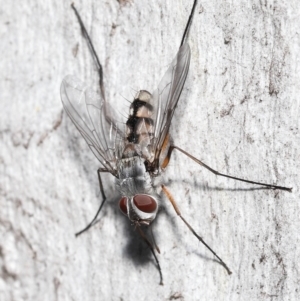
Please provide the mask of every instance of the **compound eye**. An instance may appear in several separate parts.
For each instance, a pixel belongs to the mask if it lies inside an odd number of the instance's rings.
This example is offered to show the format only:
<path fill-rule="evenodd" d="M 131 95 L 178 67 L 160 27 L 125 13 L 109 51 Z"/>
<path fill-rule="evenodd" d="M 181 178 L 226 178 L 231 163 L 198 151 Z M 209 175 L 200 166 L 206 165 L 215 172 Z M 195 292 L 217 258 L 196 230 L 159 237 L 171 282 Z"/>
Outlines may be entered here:
<path fill-rule="evenodd" d="M 120 201 L 119 202 L 119 207 L 123 214 L 124 213 L 126 216 L 127 214 L 127 197 L 122 197 Z"/>
<path fill-rule="evenodd" d="M 147 195 L 143 195 L 142 194 L 134 196 L 133 201 L 136 207 L 141 211 L 145 213 L 152 213 L 156 211 L 157 207 L 157 202 L 151 197 Z"/>

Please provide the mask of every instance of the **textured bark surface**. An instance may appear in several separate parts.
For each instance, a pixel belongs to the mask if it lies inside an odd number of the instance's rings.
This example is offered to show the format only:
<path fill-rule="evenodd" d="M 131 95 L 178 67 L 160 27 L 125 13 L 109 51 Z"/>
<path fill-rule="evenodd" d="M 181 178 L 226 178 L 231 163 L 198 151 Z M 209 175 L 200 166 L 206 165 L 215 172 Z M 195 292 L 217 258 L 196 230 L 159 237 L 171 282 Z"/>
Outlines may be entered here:
<path fill-rule="evenodd" d="M 91 220 L 101 202 L 96 173 L 99 164 L 63 110 L 59 93 L 61 80 L 68 74 L 73 74 L 96 87 L 97 78 L 91 58 L 69 1 L 27 1 L 22 2 L 7 1 L 1 5 L 0 114 L 0 158 L 1 166 L 0 189 L 0 300 L 296 300 L 299 295 L 300 269 L 299 260 L 300 240 L 299 175 L 300 163 L 299 148 L 300 144 L 299 125 L 300 71 L 299 55 L 300 1 L 208 1 L 199 3 L 190 34 L 191 64 L 189 75 L 172 126 L 172 134 L 176 144 L 221 172 L 255 180 L 293 187 L 293 193 L 265 190 L 258 187 L 216 177 L 179 153 L 175 154 L 165 174 L 165 182 L 176 198 L 183 215 L 233 271 L 230 277 L 208 250 L 196 240 L 164 199 L 154 230 L 161 253 L 159 257 L 164 276 L 164 286 L 159 286 L 159 276 L 152 255 L 124 216 L 118 211 L 113 176 L 104 176 L 106 192 L 110 200 L 102 212 L 100 222 L 92 229 L 78 238 L 73 236 Z M 89 1 L 75 1 L 104 65 L 106 96 L 112 103 L 125 102 L 139 89 L 154 90 L 177 51 L 192 1 Z"/>

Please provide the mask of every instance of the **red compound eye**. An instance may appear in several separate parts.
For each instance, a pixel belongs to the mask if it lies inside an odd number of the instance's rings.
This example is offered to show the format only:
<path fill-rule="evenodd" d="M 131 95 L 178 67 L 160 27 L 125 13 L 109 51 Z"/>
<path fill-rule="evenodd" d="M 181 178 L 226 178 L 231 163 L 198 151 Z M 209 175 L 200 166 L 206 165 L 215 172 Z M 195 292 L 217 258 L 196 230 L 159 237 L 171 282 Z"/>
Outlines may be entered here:
<path fill-rule="evenodd" d="M 119 207 L 122 212 L 126 215 L 127 215 L 127 199 L 126 197 L 122 197 L 120 201 L 119 202 Z"/>
<path fill-rule="evenodd" d="M 151 197 L 147 195 L 141 195 L 143 194 L 134 196 L 133 201 L 136 207 L 141 211 L 147 213 L 151 213 L 157 210 L 157 202 Z"/>

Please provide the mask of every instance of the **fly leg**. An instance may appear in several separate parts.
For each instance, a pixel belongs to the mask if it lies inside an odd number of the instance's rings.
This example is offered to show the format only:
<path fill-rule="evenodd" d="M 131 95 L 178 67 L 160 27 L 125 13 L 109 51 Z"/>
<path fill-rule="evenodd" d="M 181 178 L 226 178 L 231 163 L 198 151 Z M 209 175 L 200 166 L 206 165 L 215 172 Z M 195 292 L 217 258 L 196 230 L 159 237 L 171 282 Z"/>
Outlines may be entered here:
<path fill-rule="evenodd" d="M 103 82 L 103 67 L 100 61 L 93 44 L 89 35 L 79 14 L 73 3 L 72 2 L 71 6 L 74 11 L 77 18 L 83 35 L 86 40 L 89 49 L 92 56 L 94 62 L 96 66 L 99 78 L 99 82 L 100 92 L 102 99 L 106 102 L 104 85 Z M 109 123 L 113 125 L 115 130 L 119 131 L 118 127 L 108 113 L 107 108 L 108 107 L 104 106 L 105 117 L 108 123 Z"/>
<path fill-rule="evenodd" d="M 169 191 L 163 184 L 162 186 L 162 190 L 165 194 L 171 203 L 178 216 L 180 217 L 189 229 L 198 240 L 207 247 L 214 256 L 218 259 L 220 263 L 226 270 L 229 275 L 232 274 L 232 273 L 228 267 L 223 261 L 211 248 L 203 239 L 203 238 L 199 236 L 191 226 L 182 216 L 176 203 L 174 198 Z"/>
<path fill-rule="evenodd" d="M 160 285 L 163 285 L 163 278 L 161 268 L 157 257 L 154 251 L 153 245 L 152 244 L 146 236 L 139 225 L 138 224 L 136 228 L 143 239 L 147 244 L 151 251 L 155 259 L 160 276 Z M 157 249 L 156 243 L 155 246 Z"/>
<path fill-rule="evenodd" d="M 105 94 L 103 82 L 103 68 L 101 63 L 95 50 L 94 46 L 88 33 L 80 16 L 77 10 L 74 5 L 74 3 L 72 3 L 71 6 L 74 11 L 80 25 L 81 30 L 83 35 L 87 42 L 88 46 L 89 49 L 93 58 L 94 62 L 96 66 L 99 77 L 99 84 L 102 98 L 105 100 Z"/>
<path fill-rule="evenodd" d="M 176 149 L 187 156 L 198 164 L 204 167 L 216 175 L 225 177 L 244 182 L 248 183 L 253 184 L 264 186 L 270 189 L 276 189 L 283 190 L 291 192 L 292 188 L 263 183 L 244 179 L 224 174 L 217 171 L 213 169 L 201 161 L 180 148 L 176 146 L 170 146 L 167 156 L 164 163 L 163 164 L 167 165 L 169 162 L 172 153 L 174 149 Z"/>
<path fill-rule="evenodd" d="M 183 34 L 180 46 L 182 46 L 186 41 L 188 36 L 189 30 L 193 17 L 197 3 L 197 0 L 194 0 L 193 6 L 187 23 L 184 31 L 184 34 Z"/>
<path fill-rule="evenodd" d="M 75 234 L 76 238 L 78 236 L 89 229 L 90 228 L 96 223 L 96 220 L 101 210 L 107 199 L 105 194 L 104 192 L 103 185 L 100 174 L 102 172 L 107 172 L 109 171 L 103 168 L 100 168 L 97 170 L 99 185 L 102 197 L 102 201 L 98 210 L 95 216 L 92 220 L 84 229 L 80 231 Z"/>

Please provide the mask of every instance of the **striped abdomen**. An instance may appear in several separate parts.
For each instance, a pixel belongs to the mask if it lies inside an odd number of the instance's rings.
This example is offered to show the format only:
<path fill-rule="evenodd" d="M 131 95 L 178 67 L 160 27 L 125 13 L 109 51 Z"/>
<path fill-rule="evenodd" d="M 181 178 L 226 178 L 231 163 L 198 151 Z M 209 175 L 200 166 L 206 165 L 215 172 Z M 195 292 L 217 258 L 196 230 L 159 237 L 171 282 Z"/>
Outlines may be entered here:
<path fill-rule="evenodd" d="M 153 107 L 149 102 L 152 97 L 150 93 L 144 90 L 140 90 L 133 101 L 130 106 L 130 115 L 126 123 L 127 129 L 127 142 L 135 144 L 139 144 L 144 147 L 150 144 L 150 141 L 153 136 L 153 121 L 151 117 L 152 115 Z"/>

